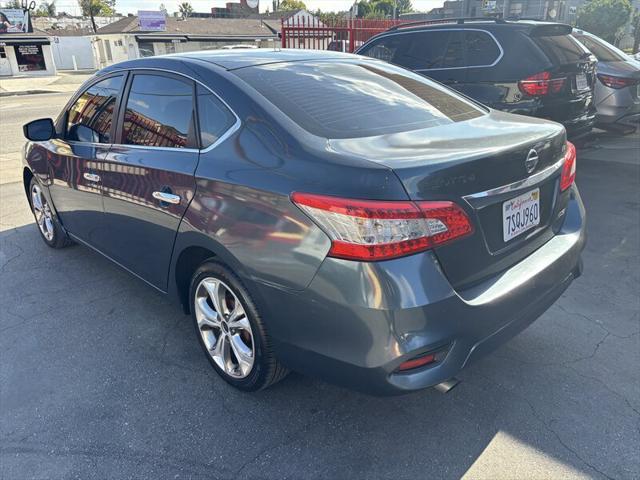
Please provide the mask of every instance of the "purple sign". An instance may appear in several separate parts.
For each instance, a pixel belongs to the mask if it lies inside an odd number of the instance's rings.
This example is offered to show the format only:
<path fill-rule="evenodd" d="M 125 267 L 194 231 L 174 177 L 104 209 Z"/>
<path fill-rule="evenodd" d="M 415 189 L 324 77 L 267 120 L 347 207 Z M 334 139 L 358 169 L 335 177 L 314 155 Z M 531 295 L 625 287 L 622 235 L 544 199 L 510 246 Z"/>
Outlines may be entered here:
<path fill-rule="evenodd" d="M 161 11 L 138 11 L 138 16 L 139 26 L 141 31 L 166 31 L 166 19 L 165 14 Z"/>

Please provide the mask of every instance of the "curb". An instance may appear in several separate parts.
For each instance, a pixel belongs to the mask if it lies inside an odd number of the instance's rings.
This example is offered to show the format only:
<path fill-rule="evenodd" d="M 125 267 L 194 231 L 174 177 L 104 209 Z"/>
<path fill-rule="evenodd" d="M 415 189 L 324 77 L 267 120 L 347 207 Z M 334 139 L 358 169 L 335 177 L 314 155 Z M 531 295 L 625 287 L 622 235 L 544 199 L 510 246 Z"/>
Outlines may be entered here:
<path fill-rule="evenodd" d="M 35 94 L 52 93 L 67 93 L 65 92 L 61 92 L 53 90 L 26 90 L 24 91 L 9 92 L 5 91 L 6 92 L 0 92 L 0 97 L 19 96 Z"/>

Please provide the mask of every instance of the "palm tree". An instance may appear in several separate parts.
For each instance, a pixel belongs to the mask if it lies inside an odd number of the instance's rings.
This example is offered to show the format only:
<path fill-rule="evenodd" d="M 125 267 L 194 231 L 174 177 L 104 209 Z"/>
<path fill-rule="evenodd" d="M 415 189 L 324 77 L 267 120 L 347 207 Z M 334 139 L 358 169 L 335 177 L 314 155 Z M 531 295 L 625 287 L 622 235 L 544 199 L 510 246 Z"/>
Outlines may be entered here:
<path fill-rule="evenodd" d="M 188 18 L 193 11 L 193 8 L 189 2 L 184 2 L 179 5 L 179 11 L 183 19 L 184 19 Z"/>

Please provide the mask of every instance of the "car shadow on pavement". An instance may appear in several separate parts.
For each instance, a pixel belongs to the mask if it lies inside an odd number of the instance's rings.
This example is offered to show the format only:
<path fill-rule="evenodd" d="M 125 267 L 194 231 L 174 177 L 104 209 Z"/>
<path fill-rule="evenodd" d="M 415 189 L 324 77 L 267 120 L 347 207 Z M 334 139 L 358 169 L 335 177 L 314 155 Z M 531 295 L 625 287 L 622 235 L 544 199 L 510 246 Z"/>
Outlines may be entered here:
<path fill-rule="evenodd" d="M 294 373 L 268 390 L 252 394 L 238 392 L 219 379 L 200 350 L 190 318 L 166 298 L 87 248 L 76 246 L 56 252 L 43 245 L 33 223 L 0 232 L 0 337 L 1 473 L 8 478 L 52 477 L 109 478 L 461 478 L 637 478 L 640 416 L 638 326 L 638 184 L 637 167 L 620 164 L 588 162 L 579 165 L 578 183 L 589 212 L 589 244 L 585 253 L 585 273 L 545 315 L 512 341 L 461 374 L 462 385 L 445 395 L 429 390 L 398 397 L 370 397 Z"/>

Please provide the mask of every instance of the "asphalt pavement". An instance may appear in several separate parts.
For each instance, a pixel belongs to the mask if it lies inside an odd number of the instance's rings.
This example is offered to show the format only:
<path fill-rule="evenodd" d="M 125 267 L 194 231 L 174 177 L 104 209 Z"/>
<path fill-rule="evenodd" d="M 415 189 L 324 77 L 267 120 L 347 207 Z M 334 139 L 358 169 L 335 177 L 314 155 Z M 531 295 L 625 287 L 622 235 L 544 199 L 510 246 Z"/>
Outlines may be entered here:
<path fill-rule="evenodd" d="M 460 375 L 462 383 L 447 395 L 430 390 L 393 398 L 370 397 L 294 373 L 271 389 L 253 394 L 239 393 L 219 379 L 200 350 L 190 318 L 183 315 L 179 307 L 97 254 L 79 245 L 58 252 L 46 247 L 38 235 L 20 182 L 4 181 L 0 187 L 0 477 L 8 479 L 105 479 L 109 478 L 282 479 L 436 478 L 441 479 L 639 479 L 640 471 L 640 138 L 602 135 L 579 152 L 577 181 L 588 212 L 588 245 L 584 253 L 584 273 L 550 310 L 520 335 Z M 4 179 L 20 178 L 12 166 L 20 146 L 19 124 L 29 118 L 51 115 L 65 101 L 64 95 L 0 98 L 0 158 L 12 163 L 2 170 Z"/>

